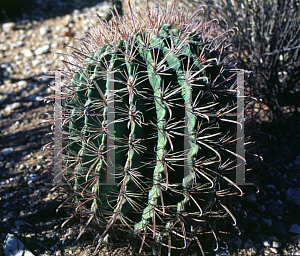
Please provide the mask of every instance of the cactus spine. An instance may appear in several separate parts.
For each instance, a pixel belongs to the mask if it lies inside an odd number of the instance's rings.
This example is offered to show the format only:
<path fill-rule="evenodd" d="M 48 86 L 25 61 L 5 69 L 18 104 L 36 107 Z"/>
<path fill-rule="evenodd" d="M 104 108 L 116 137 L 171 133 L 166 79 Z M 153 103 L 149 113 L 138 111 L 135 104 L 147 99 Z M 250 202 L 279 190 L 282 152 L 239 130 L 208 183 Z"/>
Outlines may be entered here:
<path fill-rule="evenodd" d="M 232 215 L 223 203 L 223 197 L 230 194 L 239 194 L 241 191 L 231 179 L 235 177 L 234 168 L 236 164 L 235 143 L 235 131 L 236 121 L 222 114 L 235 111 L 236 105 L 236 77 L 227 66 L 226 51 L 228 47 L 225 40 L 229 30 L 219 36 L 214 33 L 216 22 L 195 22 L 194 18 L 200 9 L 190 18 L 185 12 L 177 11 L 173 5 L 168 9 L 147 9 L 145 13 L 131 10 L 128 16 L 114 16 L 111 27 L 100 18 L 100 25 L 89 32 L 81 42 L 80 46 L 71 53 L 72 60 L 63 60 L 64 68 L 60 70 L 68 80 L 64 87 L 64 113 L 70 113 L 63 116 L 64 162 L 64 178 L 74 190 L 78 209 L 90 215 L 89 221 L 93 221 L 103 228 L 98 241 L 104 241 L 119 234 L 132 241 L 138 238 L 137 251 L 142 252 L 144 248 L 152 248 L 155 253 L 170 252 L 177 249 L 187 249 L 191 243 L 198 244 L 200 251 L 204 253 L 199 236 L 206 232 L 215 233 L 214 219 Z M 114 183 L 107 183 L 113 177 Z"/>

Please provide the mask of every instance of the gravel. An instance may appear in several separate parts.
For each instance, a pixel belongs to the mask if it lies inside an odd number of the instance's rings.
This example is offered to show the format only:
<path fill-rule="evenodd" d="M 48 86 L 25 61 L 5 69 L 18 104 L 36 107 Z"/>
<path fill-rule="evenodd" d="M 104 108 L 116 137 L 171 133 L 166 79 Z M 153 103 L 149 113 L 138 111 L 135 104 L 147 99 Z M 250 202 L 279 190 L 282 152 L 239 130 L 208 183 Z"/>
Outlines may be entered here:
<path fill-rule="evenodd" d="M 53 92 L 54 80 L 46 77 L 39 79 L 39 77 L 48 74 L 51 69 L 59 68 L 60 55 L 54 53 L 61 52 L 64 45 L 75 46 L 75 38 L 81 38 L 84 31 L 92 26 L 83 15 L 88 15 L 93 23 L 98 22 L 93 12 L 97 12 L 104 16 L 110 6 L 106 1 L 83 9 L 85 1 L 76 1 L 77 5 L 65 3 L 71 1 L 36 0 L 40 7 L 32 13 L 28 12 L 24 13 L 22 18 L 18 17 L 12 22 L 7 22 L 1 25 L 0 40 L 2 47 L 0 54 L 0 206 L 1 229 L 0 240 L 4 247 L 0 249 L 0 255 L 7 255 L 9 246 L 18 245 L 19 251 L 26 251 L 27 255 L 88 255 L 93 248 L 90 244 L 94 237 L 91 233 L 84 234 L 79 241 L 75 241 L 82 224 L 78 220 L 60 227 L 69 217 L 68 209 L 62 208 L 56 210 L 66 197 L 52 190 L 51 177 L 47 174 L 50 167 L 49 152 L 39 150 L 51 139 L 44 135 L 50 131 L 51 123 L 46 122 L 52 107 L 44 104 L 43 99 L 52 96 Z M 294 131 L 284 133 L 287 145 L 284 149 L 280 143 L 265 140 L 259 150 L 270 167 L 254 171 L 252 177 L 259 188 L 259 192 L 251 186 L 243 186 L 246 196 L 235 202 L 237 222 L 241 233 L 237 232 L 219 236 L 229 247 L 219 248 L 214 255 L 300 255 L 300 201 L 300 161 L 299 138 Z M 102 248 L 102 255 L 123 255 L 118 249 Z M 276 129 L 270 128 L 267 132 L 275 134 Z M 62 10 L 67 6 L 70 12 L 65 14 Z M 141 1 L 139 5 L 142 9 L 145 3 Z M 50 10 L 46 15 L 42 10 Z M 124 7 L 125 14 L 128 7 Z M 57 11 L 61 15 L 54 15 Z"/>

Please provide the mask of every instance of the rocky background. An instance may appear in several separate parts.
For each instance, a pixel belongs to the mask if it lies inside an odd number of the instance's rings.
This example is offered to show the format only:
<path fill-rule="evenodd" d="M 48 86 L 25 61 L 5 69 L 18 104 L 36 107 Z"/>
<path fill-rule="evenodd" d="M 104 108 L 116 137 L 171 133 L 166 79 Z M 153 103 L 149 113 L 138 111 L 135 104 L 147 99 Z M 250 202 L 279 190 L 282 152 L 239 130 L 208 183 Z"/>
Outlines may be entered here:
<path fill-rule="evenodd" d="M 53 106 L 42 101 L 46 97 L 53 97 L 54 80 L 47 77 L 51 70 L 59 67 L 61 55 L 56 52 L 65 52 L 64 45 L 74 45 L 77 38 L 81 38 L 91 25 L 86 15 L 96 24 L 95 11 L 105 18 L 112 3 L 92 0 L 87 1 L 43 0 L 24 0 L 20 1 L 10 0 L 0 0 L 0 90 L 0 224 L 0 255 L 16 255 L 22 251 L 30 255 L 90 255 L 96 245 L 92 243 L 94 236 L 91 232 L 84 235 L 76 242 L 76 238 L 83 226 L 78 219 L 66 224 L 62 229 L 61 225 L 68 219 L 69 214 L 66 208 L 56 209 L 68 195 L 62 196 L 56 191 L 51 191 L 52 186 L 50 172 L 51 162 L 46 160 L 51 156 L 50 152 L 40 150 L 50 140 L 51 136 L 46 136 L 51 130 L 51 123 L 48 118 L 53 112 Z M 220 249 L 212 255 L 300 255 L 300 130 L 299 120 L 291 116 L 285 124 L 264 123 L 260 129 L 272 136 L 259 137 L 261 144 L 257 151 L 264 158 L 265 164 L 254 172 L 259 190 L 245 185 L 246 196 L 238 200 L 245 214 L 237 215 L 238 225 L 241 231 L 241 236 L 234 233 L 223 237 L 229 247 Z M 99 255 L 121 255 L 123 249 L 104 247 Z M 145 8 L 145 1 L 136 2 L 137 7 Z M 128 6 L 123 6 L 124 13 L 128 13 Z"/>

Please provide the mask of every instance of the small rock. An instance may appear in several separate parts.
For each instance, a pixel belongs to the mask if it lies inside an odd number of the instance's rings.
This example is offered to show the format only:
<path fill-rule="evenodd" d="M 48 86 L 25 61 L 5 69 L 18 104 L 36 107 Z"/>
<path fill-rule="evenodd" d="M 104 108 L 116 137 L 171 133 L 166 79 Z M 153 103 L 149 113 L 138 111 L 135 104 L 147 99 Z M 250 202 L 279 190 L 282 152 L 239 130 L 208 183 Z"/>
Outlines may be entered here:
<path fill-rule="evenodd" d="M 38 97 L 34 94 L 30 95 L 27 97 L 27 100 L 32 101 L 36 100 L 36 97 Z"/>
<path fill-rule="evenodd" d="M 36 96 L 35 100 L 37 101 L 41 101 L 44 100 L 44 97 L 40 96 Z"/>
<path fill-rule="evenodd" d="M 11 147 L 7 148 L 2 149 L 2 151 L 1 151 L 4 156 L 11 154 L 14 152 L 14 149 Z"/>
<path fill-rule="evenodd" d="M 25 50 L 24 52 L 24 56 L 27 57 L 32 57 L 33 55 L 32 51 L 30 50 Z"/>
<path fill-rule="evenodd" d="M 271 246 L 271 242 L 267 240 L 265 240 L 264 242 L 263 240 L 263 245 L 266 247 L 270 247 Z"/>
<path fill-rule="evenodd" d="M 18 82 L 18 86 L 23 87 L 27 86 L 27 81 L 23 80 L 22 80 Z"/>
<path fill-rule="evenodd" d="M 237 248 L 241 248 L 242 242 L 241 238 L 237 236 L 233 238 L 231 242 L 232 242 L 232 245 L 233 243 L 236 247 Z"/>
<path fill-rule="evenodd" d="M 250 254 L 250 255 L 254 255 L 258 252 L 257 251 L 256 247 L 253 246 L 248 249 L 248 250 Z"/>
<path fill-rule="evenodd" d="M 51 48 L 57 48 L 58 47 L 58 43 L 57 42 L 53 42 L 51 45 Z"/>
<path fill-rule="evenodd" d="M 33 66 L 37 66 L 40 62 L 40 60 L 33 60 L 32 63 Z"/>
<path fill-rule="evenodd" d="M 300 205 L 300 188 L 294 188 L 296 189 L 290 188 L 286 190 L 287 201 L 293 203 L 297 205 Z"/>
<path fill-rule="evenodd" d="M 297 164 L 299 167 L 300 163 L 300 156 L 299 154 L 294 162 L 296 166 Z"/>
<path fill-rule="evenodd" d="M 298 224 L 294 224 L 290 227 L 289 232 L 293 233 L 300 234 L 300 226 Z"/>
<path fill-rule="evenodd" d="M 275 248 L 271 248 L 273 247 L 269 248 L 269 250 L 273 253 L 277 254 L 277 249 Z"/>
<path fill-rule="evenodd" d="M 9 178 L 10 183 L 14 182 L 16 179 L 14 178 Z"/>
<path fill-rule="evenodd" d="M 271 236 L 266 239 L 272 242 L 275 241 L 278 241 L 278 238 L 275 236 Z"/>
<path fill-rule="evenodd" d="M 47 65 L 51 65 L 55 62 L 52 60 L 46 60 L 45 63 L 46 67 Z"/>
<path fill-rule="evenodd" d="M 21 220 L 17 220 L 16 222 L 15 220 L 15 226 L 18 227 L 26 225 L 25 224 L 25 222 Z"/>
<path fill-rule="evenodd" d="M 291 240 L 295 243 L 300 243 L 300 233 L 299 235 L 295 235 L 291 237 Z"/>
<path fill-rule="evenodd" d="M 272 225 L 272 219 L 262 218 L 263 223 L 267 224 L 270 228 Z"/>
<path fill-rule="evenodd" d="M 253 243 L 249 238 L 244 244 L 244 248 L 247 249 L 251 248 L 252 246 L 253 248 Z"/>
<path fill-rule="evenodd" d="M 39 31 L 41 36 L 43 36 L 47 34 L 49 30 L 49 27 L 48 26 L 44 26 L 40 28 Z"/>
<path fill-rule="evenodd" d="M 263 248 L 260 252 L 261 254 L 262 252 L 264 256 L 270 255 L 271 252 L 270 251 L 268 248 Z"/>
<path fill-rule="evenodd" d="M 1 206 L 4 208 L 8 207 L 9 203 L 10 202 L 6 202 L 7 203 L 3 203 L 5 204 Z"/>
<path fill-rule="evenodd" d="M 228 254 L 226 251 L 220 248 L 215 252 L 215 256 L 227 256 Z"/>
<path fill-rule="evenodd" d="M 3 31 L 5 32 L 9 32 L 15 30 L 17 25 L 15 22 L 7 22 L 9 23 L 4 23 L 2 26 Z"/>
<path fill-rule="evenodd" d="M 273 241 L 272 243 L 272 247 L 275 248 L 279 248 L 281 245 L 281 243 L 277 241 Z"/>
<path fill-rule="evenodd" d="M 37 137 L 34 135 L 29 138 L 29 142 L 31 142 L 35 141 Z"/>
<path fill-rule="evenodd" d="M 50 46 L 49 45 L 45 45 L 41 47 L 40 47 L 35 50 L 35 54 L 38 55 L 44 54 L 48 52 L 50 48 Z"/>
<path fill-rule="evenodd" d="M 56 251 L 58 247 L 56 246 L 58 245 L 55 245 L 51 247 L 50 250 L 55 251 Z"/>
<path fill-rule="evenodd" d="M 270 188 L 276 190 L 276 187 L 274 185 L 270 184 L 265 187 Z"/>
<path fill-rule="evenodd" d="M 12 234 L 7 234 L 6 239 L 4 246 L 4 255 L 7 256 L 11 256 L 15 255 L 15 256 L 19 255 L 28 256 L 34 256 L 24 245 L 21 241 Z"/>
<path fill-rule="evenodd" d="M 5 108 L 4 110 L 8 112 L 10 112 L 12 110 L 17 109 L 22 107 L 22 104 L 20 102 L 16 102 L 12 104 L 8 104 Z"/>
<path fill-rule="evenodd" d="M 256 202 L 257 199 L 255 195 L 253 194 L 249 194 L 247 197 L 247 199 L 251 202 Z"/>

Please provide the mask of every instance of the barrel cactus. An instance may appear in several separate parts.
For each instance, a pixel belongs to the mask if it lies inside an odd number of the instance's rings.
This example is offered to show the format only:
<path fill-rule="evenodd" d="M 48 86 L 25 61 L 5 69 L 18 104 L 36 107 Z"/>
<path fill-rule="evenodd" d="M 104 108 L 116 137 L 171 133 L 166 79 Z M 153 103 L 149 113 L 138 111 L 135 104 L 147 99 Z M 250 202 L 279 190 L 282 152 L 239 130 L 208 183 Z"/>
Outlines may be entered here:
<path fill-rule="evenodd" d="M 73 190 L 76 204 L 76 211 L 89 216 L 87 225 L 93 223 L 99 228 L 98 238 L 99 244 L 106 241 L 124 241 L 131 244 L 137 254 L 149 250 L 154 254 L 169 255 L 192 248 L 203 253 L 211 248 L 206 246 L 205 233 L 215 238 L 214 247 L 218 242 L 215 221 L 230 216 L 235 219 L 225 204 L 226 196 L 242 194 L 240 188 L 234 183 L 237 154 L 235 152 L 237 123 L 233 117 L 225 114 L 235 113 L 237 101 L 236 82 L 236 74 L 228 56 L 230 46 L 227 42 L 227 37 L 233 29 L 220 34 L 215 33 L 216 21 L 196 21 L 198 10 L 190 17 L 183 10 L 176 10 L 174 3 L 169 9 L 148 8 L 143 13 L 131 8 L 128 16 L 114 15 L 110 25 L 99 16 L 99 25 L 93 28 L 63 62 L 63 68 L 59 70 L 66 79 L 62 87 L 63 105 L 62 126 L 63 178 Z"/>

